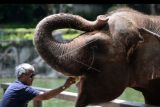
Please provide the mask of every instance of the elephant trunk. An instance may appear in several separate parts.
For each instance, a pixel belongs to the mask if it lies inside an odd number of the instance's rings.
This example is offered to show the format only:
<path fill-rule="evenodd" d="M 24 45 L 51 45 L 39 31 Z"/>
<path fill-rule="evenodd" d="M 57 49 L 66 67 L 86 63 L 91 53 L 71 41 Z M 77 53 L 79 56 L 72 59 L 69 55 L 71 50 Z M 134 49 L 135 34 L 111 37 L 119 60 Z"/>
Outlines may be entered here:
<path fill-rule="evenodd" d="M 77 56 L 77 51 L 73 53 L 73 49 L 77 49 L 81 46 L 85 44 L 87 40 L 86 41 L 78 39 L 77 38 L 72 41 L 69 43 L 59 43 L 54 40 L 51 35 L 53 30 L 64 28 L 71 28 L 84 31 L 92 31 L 98 29 L 99 29 L 105 26 L 107 21 L 105 16 L 98 16 L 96 21 L 89 21 L 81 17 L 76 15 L 66 14 L 55 14 L 47 17 L 40 21 L 36 27 L 35 32 L 34 43 L 36 48 L 38 52 L 45 61 L 53 68 L 62 73 L 66 75 L 80 75 L 80 73 L 79 73 L 72 68 L 75 65 L 72 63 L 76 63 L 72 60 L 69 59 L 73 58 L 76 54 Z"/>

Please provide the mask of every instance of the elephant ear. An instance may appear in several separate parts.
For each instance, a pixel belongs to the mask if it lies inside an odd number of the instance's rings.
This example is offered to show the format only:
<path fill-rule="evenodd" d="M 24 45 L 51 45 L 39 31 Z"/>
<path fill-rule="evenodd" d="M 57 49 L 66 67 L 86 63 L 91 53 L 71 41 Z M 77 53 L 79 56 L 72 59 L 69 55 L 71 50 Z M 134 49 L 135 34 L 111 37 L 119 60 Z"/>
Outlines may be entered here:
<path fill-rule="evenodd" d="M 142 37 L 136 28 L 133 29 L 135 30 L 131 29 L 133 30 L 128 30 L 128 36 L 125 36 L 124 40 L 124 44 L 126 48 L 127 55 L 127 59 L 129 63 L 130 62 L 130 58 L 131 58 L 138 44 L 139 43 L 143 41 L 143 38 Z"/>
<path fill-rule="evenodd" d="M 152 40 L 160 40 L 160 35 L 149 30 L 145 28 L 139 28 L 137 29 L 139 33 L 137 34 L 136 35 L 136 36 L 129 38 L 127 43 L 128 43 L 129 48 L 127 52 L 128 59 L 129 57 L 130 59 L 130 57 L 134 51 L 136 46 L 137 46 L 138 43 L 144 43 L 142 44 L 148 43 Z"/>
<path fill-rule="evenodd" d="M 138 29 L 142 37 L 144 42 L 146 42 L 151 38 L 155 38 L 159 40 L 160 40 L 160 35 L 149 30 L 145 28 L 140 28 Z"/>
<path fill-rule="evenodd" d="M 143 65 L 141 75 L 143 75 L 143 80 L 141 81 L 145 80 L 145 75 L 149 81 L 150 80 L 155 79 L 160 77 L 159 66 L 160 61 L 158 56 L 160 52 L 159 53 L 160 44 L 159 46 L 160 42 L 160 36 L 159 34 L 149 30 L 145 28 L 138 28 L 138 30 L 143 39 L 143 42 L 139 44 L 139 55 L 138 59 L 140 60 L 139 62 L 139 66 Z M 144 68 L 148 66 L 149 66 L 148 68 Z M 148 73 L 145 72 L 148 71 Z M 140 66 L 139 68 L 141 68 Z"/>

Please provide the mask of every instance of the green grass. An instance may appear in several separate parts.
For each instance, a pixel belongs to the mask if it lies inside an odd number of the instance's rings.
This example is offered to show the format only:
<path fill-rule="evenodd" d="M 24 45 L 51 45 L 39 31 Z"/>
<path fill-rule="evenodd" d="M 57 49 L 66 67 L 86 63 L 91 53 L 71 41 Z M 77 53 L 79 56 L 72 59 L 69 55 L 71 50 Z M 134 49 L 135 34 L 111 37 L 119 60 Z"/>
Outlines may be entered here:
<path fill-rule="evenodd" d="M 120 99 L 129 101 L 133 102 L 137 102 L 144 103 L 144 98 L 141 92 L 139 91 L 137 91 L 131 88 L 126 88 L 125 90 L 119 98 Z"/>
<path fill-rule="evenodd" d="M 34 83 L 33 81 L 33 86 L 41 87 L 46 88 L 51 88 L 53 89 L 58 87 L 62 85 L 65 81 L 65 79 L 61 78 L 58 79 L 54 78 L 35 78 Z M 126 89 L 123 94 L 117 99 L 121 99 L 134 102 L 139 102 L 143 103 L 144 101 L 143 97 L 141 93 L 142 92 L 139 92 L 135 90 L 130 88 L 126 88 Z M 74 107 L 75 103 L 75 102 L 68 101 L 52 98 L 52 99 L 44 101 L 43 102 L 43 107 L 51 107 L 52 104 L 52 107 Z M 14 78 L 0 78 L 0 83 L 11 82 L 12 82 L 16 79 Z M 72 85 L 71 87 L 66 90 L 66 91 L 77 92 L 77 89 L 75 85 Z M 3 91 L 0 87 L 0 98 L 1 100 L 3 93 Z M 33 102 L 31 101 L 30 100 L 29 107 L 33 107 Z"/>

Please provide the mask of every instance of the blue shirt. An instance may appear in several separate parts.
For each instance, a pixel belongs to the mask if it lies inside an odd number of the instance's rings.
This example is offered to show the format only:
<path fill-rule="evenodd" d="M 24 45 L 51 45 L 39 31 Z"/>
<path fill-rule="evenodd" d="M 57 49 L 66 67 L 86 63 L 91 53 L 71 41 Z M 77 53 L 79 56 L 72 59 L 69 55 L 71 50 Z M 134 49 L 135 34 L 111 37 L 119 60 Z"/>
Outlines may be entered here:
<path fill-rule="evenodd" d="M 34 89 L 31 87 L 17 80 L 10 85 L 9 86 L 5 92 L 1 102 L 0 103 L 0 107 L 27 107 L 29 101 L 33 99 L 35 96 L 39 94 L 39 91 Z"/>

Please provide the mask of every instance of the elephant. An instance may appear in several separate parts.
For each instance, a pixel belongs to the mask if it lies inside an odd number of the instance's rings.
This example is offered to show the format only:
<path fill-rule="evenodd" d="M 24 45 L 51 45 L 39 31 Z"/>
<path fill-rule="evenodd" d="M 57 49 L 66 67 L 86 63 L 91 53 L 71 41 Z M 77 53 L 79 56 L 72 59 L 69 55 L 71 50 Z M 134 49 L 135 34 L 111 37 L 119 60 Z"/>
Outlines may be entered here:
<path fill-rule="evenodd" d="M 146 104 L 155 105 L 160 106 L 160 92 L 159 94 L 160 86 L 160 24 L 160 16 L 156 16 L 148 15 L 138 11 L 131 8 L 127 8 L 123 7 L 112 11 L 104 15 L 99 15 L 95 21 L 90 21 L 78 15 L 67 13 L 59 13 L 47 16 L 40 21 L 37 25 L 35 29 L 34 39 L 34 44 L 38 53 L 46 62 L 50 66 L 60 72 L 66 76 L 81 77 L 78 87 L 78 97 L 76 101 L 75 107 L 84 107 L 88 105 L 93 105 L 111 101 L 120 96 L 127 87 L 130 87 L 139 91 L 142 92 Z M 79 30 L 84 31 L 83 33 L 71 40 L 67 42 L 59 42 L 54 39 L 51 35 L 52 31 L 63 28 L 67 28 Z"/>

